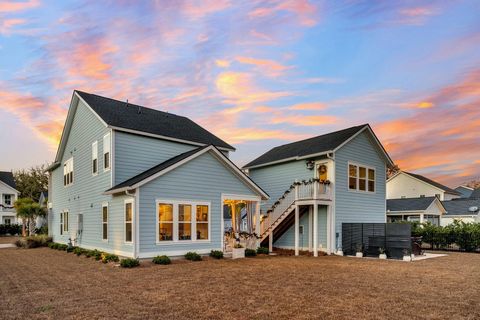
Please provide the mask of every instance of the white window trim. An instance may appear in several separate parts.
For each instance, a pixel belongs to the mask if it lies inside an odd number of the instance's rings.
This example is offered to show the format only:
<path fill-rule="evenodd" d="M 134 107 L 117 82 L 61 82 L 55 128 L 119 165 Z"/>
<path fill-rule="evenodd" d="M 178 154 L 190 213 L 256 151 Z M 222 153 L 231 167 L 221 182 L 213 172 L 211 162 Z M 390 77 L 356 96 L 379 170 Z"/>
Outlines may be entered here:
<path fill-rule="evenodd" d="M 135 238 L 134 226 L 135 214 L 134 200 L 132 199 L 128 199 L 124 201 L 124 205 L 123 209 L 124 213 L 123 226 L 123 238 L 124 244 L 132 245 Z M 132 213 L 131 221 L 130 222 L 132 225 L 132 240 L 130 241 L 126 241 L 126 222 L 127 224 L 126 215 L 126 205 L 129 203 L 131 203 Z"/>
<path fill-rule="evenodd" d="M 98 140 L 92 143 L 92 151 L 91 168 L 92 176 L 97 176 L 99 171 L 99 167 L 98 152 Z M 96 172 L 93 171 L 93 162 L 96 158 L 97 162 L 96 160 L 97 165 Z M 95 157 L 94 155 L 95 152 Z"/>
<path fill-rule="evenodd" d="M 63 166 L 64 172 L 62 178 L 62 184 L 63 184 L 65 188 L 70 186 L 73 185 L 73 184 L 75 180 L 74 165 L 73 156 L 71 157 L 65 161 L 64 162 Z M 65 184 L 65 166 L 69 167 L 68 166 L 68 162 L 69 164 L 71 161 L 71 167 L 72 177 L 71 181 L 67 184 Z"/>
<path fill-rule="evenodd" d="M 207 201 L 185 200 L 176 200 L 160 199 L 156 199 L 156 207 L 155 211 L 156 217 L 155 219 L 156 223 L 156 245 L 162 246 L 167 245 L 172 245 L 194 243 L 211 243 L 211 202 Z M 173 205 L 173 240 L 159 241 L 159 227 L 158 210 L 159 204 L 169 204 Z M 192 240 L 178 240 L 178 204 L 192 205 L 192 215 L 191 219 L 192 227 L 191 226 Z M 196 205 L 204 205 L 208 206 L 208 240 L 196 240 Z"/>
<path fill-rule="evenodd" d="M 103 167 L 103 171 L 106 172 L 110 171 L 112 166 L 112 136 L 109 131 L 109 133 L 105 134 L 103 138 L 102 158 Z M 109 167 L 107 168 L 105 168 L 105 153 L 106 155 L 105 148 L 105 139 L 108 135 L 109 147 L 109 151 L 108 149 L 109 157 Z"/>
<path fill-rule="evenodd" d="M 376 167 L 374 167 L 355 162 L 348 162 L 347 165 L 347 190 L 350 192 L 366 194 L 376 194 L 377 188 L 377 172 Z M 350 173 L 349 169 L 350 165 L 353 165 L 357 167 L 356 188 L 355 190 L 350 189 L 349 186 Z M 365 191 L 361 190 L 359 190 L 359 179 L 360 181 L 359 172 L 359 167 L 363 167 L 367 169 L 366 176 L 366 189 Z M 374 186 L 375 191 L 368 191 L 368 169 L 370 169 L 374 170 L 374 182 L 375 188 Z"/>
<path fill-rule="evenodd" d="M 63 210 L 60 214 L 60 222 L 59 220 L 60 228 L 60 234 L 61 236 L 68 235 L 69 229 L 69 211 L 67 210 Z M 67 219 L 66 219 L 65 218 L 65 214 L 67 215 Z M 65 224 L 65 219 L 66 221 L 66 223 Z"/>
<path fill-rule="evenodd" d="M 108 202 L 104 202 L 102 203 L 101 212 L 101 227 L 102 241 L 108 243 L 109 239 L 109 204 Z M 105 223 L 107 225 L 107 237 L 105 240 L 103 237 L 103 229 Z M 103 220 L 103 210 L 106 206 L 107 210 L 107 221 L 105 222 Z"/>

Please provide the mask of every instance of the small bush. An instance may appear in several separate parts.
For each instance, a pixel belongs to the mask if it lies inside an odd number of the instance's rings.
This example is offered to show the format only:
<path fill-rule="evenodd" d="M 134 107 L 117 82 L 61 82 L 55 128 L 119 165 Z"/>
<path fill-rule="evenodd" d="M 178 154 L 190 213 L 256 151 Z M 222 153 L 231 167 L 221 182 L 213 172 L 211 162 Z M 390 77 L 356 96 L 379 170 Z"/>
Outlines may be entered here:
<path fill-rule="evenodd" d="M 101 259 L 103 263 L 113 262 L 117 262 L 119 261 L 119 257 L 118 256 L 114 254 L 102 253 L 101 255 Z"/>
<path fill-rule="evenodd" d="M 0 224 L 0 235 L 18 235 L 22 233 L 22 225 L 18 224 Z"/>
<path fill-rule="evenodd" d="M 52 249 L 54 249 L 56 245 L 56 243 L 52 242 L 50 242 L 50 244 L 49 242 L 47 246 Z"/>
<path fill-rule="evenodd" d="M 246 250 L 245 248 L 245 257 L 253 257 L 257 255 L 256 250 L 247 248 Z"/>
<path fill-rule="evenodd" d="M 79 247 L 76 247 L 73 251 L 73 253 L 77 255 L 78 256 L 82 255 L 85 251 L 85 250 Z"/>
<path fill-rule="evenodd" d="M 132 268 L 136 267 L 140 265 L 140 261 L 137 259 L 129 258 L 125 258 L 127 259 L 122 259 L 120 262 L 120 266 L 124 268 Z"/>
<path fill-rule="evenodd" d="M 83 254 L 88 258 L 92 257 L 94 253 L 94 252 L 95 251 L 91 250 L 84 249 L 84 250 Z"/>
<path fill-rule="evenodd" d="M 56 250 L 67 251 L 68 247 L 68 245 L 66 244 L 58 244 L 57 248 L 58 249 Z"/>
<path fill-rule="evenodd" d="M 17 247 L 25 248 L 29 249 L 30 248 L 35 248 L 39 247 L 48 246 L 51 242 L 52 238 L 44 235 L 33 235 L 35 236 L 30 236 L 17 240 L 15 243 Z"/>
<path fill-rule="evenodd" d="M 100 252 L 100 251 L 96 249 L 91 252 L 91 253 L 95 260 L 98 261 L 102 259 L 102 252 Z"/>
<path fill-rule="evenodd" d="M 258 247 L 257 250 L 257 254 L 269 254 L 269 249 L 265 247 Z"/>
<path fill-rule="evenodd" d="M 153 258 L 152 262 L 156 264 L 165 265 L 171 264 L 171 261 L 169 257 L 165 255 L 161 255 L 163 256 L 157 256 Z"/>
<path fill-rule="evenodd" d="M 201 261 L 202 259 L 202 258 L 198 253 L 194 252 L 187 252 L 185 255 L 185 259 L 192 261 Z"/>
<path fill-rule="evenodd" d="M 74 252 L 74 250 L 78 247 L 74 246 L 67 246 L 66 251 L 69 252 Z"/>
<path fill-rule="evenodd" d="M 224 256 L 222 251 L 216 250 L 212 250 L 210 253 L 210 257 L 217 259 L 222 259 Z"/>

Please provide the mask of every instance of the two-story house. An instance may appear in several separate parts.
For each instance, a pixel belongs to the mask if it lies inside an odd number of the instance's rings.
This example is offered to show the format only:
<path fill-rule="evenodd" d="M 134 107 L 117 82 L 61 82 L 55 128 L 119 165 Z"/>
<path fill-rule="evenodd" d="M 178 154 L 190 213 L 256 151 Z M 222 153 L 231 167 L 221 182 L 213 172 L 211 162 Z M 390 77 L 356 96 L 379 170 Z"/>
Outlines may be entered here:
<path fill-rule="evenodd" d="M 19 222 L 16 216 L 16 212 L 14 206 L 15 201 L 18 199 L 19 192 L 16 188 L 14 177 L 12 172 L 0 171 L 0 224 L 15 224 Z"/>
<path fill-rule="evenodd" d="M 269 193 L 271 199 L 261 208 L 265 215 L 261 225 L 261 238 L 265 245 L 268 242 L 270 248 L 274 247 L 294 249 L 297 256 L 301 250 L 313 251 L 314 256 L 318 256 L 318 249 L 332 254 L 342 246 L 342 223 L 355 222 L 377 222 L 384 223 L 386 219 L 386 169 L 394 164 L 369 125 L 366 124 L 275 147 L 244 166 L 251 178 Z"/>
<path fill-rule="evenodd" d="M 258 233 L 260 226 L 260 201 L 268 199 L 268 195 L 227 158 L 234 148 L 188 118 L 84 92 L 74 91 L 59 146 L 54 163 L 49 168 L 49 230 L 55 242 L 69 243 L 88 249 L 96 249 L 128 257 L 148 258 L 158 255 L 182 255 L 189 251 L 204 253 L 225 248 L 223 213 L 225 205 L 245 208 L 249 217 L 249 231 Z"/>

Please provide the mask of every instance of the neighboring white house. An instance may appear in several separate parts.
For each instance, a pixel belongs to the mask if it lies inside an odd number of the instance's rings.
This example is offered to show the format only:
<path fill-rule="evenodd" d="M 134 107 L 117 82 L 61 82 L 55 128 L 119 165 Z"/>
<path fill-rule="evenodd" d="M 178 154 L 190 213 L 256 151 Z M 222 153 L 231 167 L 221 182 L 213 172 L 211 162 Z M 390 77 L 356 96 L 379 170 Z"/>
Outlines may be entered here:
<path fill-rule="evenodd" d="M 455 188 L 455 191 L 459 192 L 461 194 L 461 198 L 469 198 L 472 194 L 474 190 L 473 188 L 466 186 L 462 185 Z"/>
<path fill-rule="evenodd" d="M 442 201 L 450 200 L 461 197 L 461 193 L 437 182 L 420 175 L 402 171 L 400 171 L 387 180 L 386 189 L 387 199 L 413 198 L 424 197 L 437 197 Z"/>
<path fill-rule="evenodd" d="M 16 186 L 12 172 L 0 171 L 0 224 L 16 224 L 17 222 L 16 212 L 13 205 L 18 198 L 19 192 L 16 188 Z"/>
<path fill-rule="evenodd" d="M 413 222 L 416 221 L 422 223 L 427 221 L 437 226 L 442 224 L 443 218 L 447 211 L 441 201 L 435 196 L 431 197 L 408 198 L 392 199 L 387 199 L 387 222 L 409 221 Z"/>

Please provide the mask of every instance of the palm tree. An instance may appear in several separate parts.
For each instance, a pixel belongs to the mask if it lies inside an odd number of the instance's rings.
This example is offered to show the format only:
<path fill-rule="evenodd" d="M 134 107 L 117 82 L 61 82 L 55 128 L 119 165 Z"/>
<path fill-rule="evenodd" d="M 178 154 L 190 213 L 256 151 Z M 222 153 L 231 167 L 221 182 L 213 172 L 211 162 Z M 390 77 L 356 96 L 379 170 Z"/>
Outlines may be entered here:
<path fill-rule="evenodd" d="M 33 223 L 35 220 L 35 218 L 40 216 L 42 217 L 46 215 L 47 213 L 44 207 L 29 198 L 21 198 L 16 201 L 14 205 L 17 213 L 17 217 L 21 218 L 23 226 L 22 229 L 22 235 L 26 237 L 26 224 L 28 221 L 29 231 L 29 236 L 35 232 L 35 227 Z"/>

